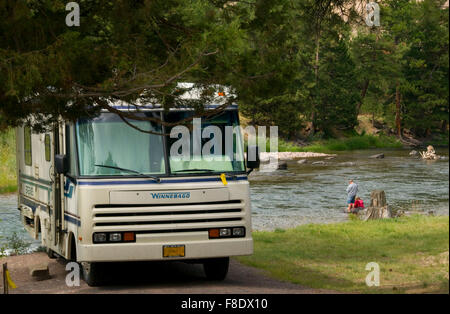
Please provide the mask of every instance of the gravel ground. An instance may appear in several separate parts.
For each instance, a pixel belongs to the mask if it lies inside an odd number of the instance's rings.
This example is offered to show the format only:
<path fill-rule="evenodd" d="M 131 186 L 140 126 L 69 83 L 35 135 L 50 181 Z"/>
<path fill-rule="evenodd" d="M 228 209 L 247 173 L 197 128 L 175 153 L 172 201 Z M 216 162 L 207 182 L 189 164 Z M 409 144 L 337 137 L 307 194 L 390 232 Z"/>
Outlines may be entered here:
<path fill-rule="evenodd" d="M 65 269 L 66 261 L 62 259 L 49 259 L 45 253 L 34 253 L 26 255 L 6 257 L 0 260 L 0 264 L 7 262 L 9 271 L 13 280 L 17 286 L 17 289 L 10 289 L 10 294 L 37 293 L 41 294 L 90 293 L 104 293 L 109 294 L 124 293 L 191 294 L 305 294 L 330 293 L 330 291 L 312 289 L 289 283 L 278 281 L 268 277 L 260 270 L 245 266 L 232 259 L 227 279 L 222 282 L 211 282 L 206 280 L 201 265 L 176 262 L 162 263 L 155 262 L 137 263 L 110 263 L 105 270 L 107 282 L 103 287 L 90 287 L 81 279 L 79 287 L 68 287 L 65 283 L 65 278 L 68 273 Z M 29 267 L 48 262 L 51 278 L 40 282 L 32 279 L 29 273 Z M 0 267 L 0 277 L 3 278 L 1 272 Z M 0 285 L 4 284 L 1 279 Z"/>

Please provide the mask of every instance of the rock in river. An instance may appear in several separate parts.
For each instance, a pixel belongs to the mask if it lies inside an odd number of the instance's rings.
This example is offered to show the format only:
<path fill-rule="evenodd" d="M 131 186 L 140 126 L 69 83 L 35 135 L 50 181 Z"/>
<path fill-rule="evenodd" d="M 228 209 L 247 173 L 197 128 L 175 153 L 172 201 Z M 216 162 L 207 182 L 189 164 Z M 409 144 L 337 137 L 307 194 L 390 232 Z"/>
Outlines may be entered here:
<path fill-rule="evenodd" d="M 296 162 L 299 164 L 306 164 L 307 162 L 307 160 L 305 159 L 303 159 Z"/>
<path fill-rule="evenodd" d="M 341 162 L 343 163 L 339 163 L 338 165 L 343 166 L 354 166 L 357 164 L 354 162 Z"/>
<path fill-rule="evenodd" d="M 385 157 L 384 153 L 380 153 L 380 154 L 373 155 L 368 158 L 375 159 L 383 159 Z"/>

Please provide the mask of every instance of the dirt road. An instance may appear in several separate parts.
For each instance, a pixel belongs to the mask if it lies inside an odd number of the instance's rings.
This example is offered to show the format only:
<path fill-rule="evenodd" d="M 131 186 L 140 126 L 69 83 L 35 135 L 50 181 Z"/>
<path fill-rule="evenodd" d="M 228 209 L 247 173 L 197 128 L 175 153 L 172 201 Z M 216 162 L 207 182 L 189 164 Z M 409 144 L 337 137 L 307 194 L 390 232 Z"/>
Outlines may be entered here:
<path fill-rule="evenodd" d="M 196 294 L 224 293 L 231 294 L 293 294 L 329 293 L 327 291 L 317 290 L 275 280 L 268 277 L 259 270 L 245 266 L 234 260 L 231 260 L 229 273 L 227 279 L 222 282 L 211 282 L 206 280 L 201 265 L 175 262 L 165 263 L 119 263 L 109 264 L 106 270 L 107 283 L 101 287 L 90 287 L 81 279 L 79 287 L 68 287 L 64 281 L 68 273 L 65 269 L 66 263 L 63 259 L 49 259 L 45 253 L 34 253 L 29 255 L 15 256 L 0 259 L 0 264 L 7 263 L 12 278 L 18 289 L 10 290 L 10 294 L 23 293 L 41 293 L 45 294 L 72 293 L 144 293 L 175 294 L 179 293 Z M 34 281 L 29 274 L 29 266 L 48 262 L 51 278 L 44 281 Z"/>

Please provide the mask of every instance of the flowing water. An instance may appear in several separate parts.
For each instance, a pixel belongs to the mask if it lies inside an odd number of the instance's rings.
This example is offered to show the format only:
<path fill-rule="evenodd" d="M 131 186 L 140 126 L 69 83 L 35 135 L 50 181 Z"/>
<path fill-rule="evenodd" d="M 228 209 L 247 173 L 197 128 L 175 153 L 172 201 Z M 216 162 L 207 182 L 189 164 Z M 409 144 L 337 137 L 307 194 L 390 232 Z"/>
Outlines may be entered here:
<path fill-rule="evenodd" d="M 432 211 L 439 215 L 449 215 L 449 173 L 448 150 L 438 151 L 446 159 L 435 161 L 425 161 L 409 156 L 409 150 L 402 149 L 384 150 L 368 150 L 339 153 L 335 159 L 315 158 L 308 159 L 308 164 L 298 164 L 297 160 L 289 161 L 287 170 L 281 170 L 271 173 L 256 172 L 250 176 L 253 219 L 253 228 L 259 230 L 263 229 L 272 230 L 278 228 L 286 228 L 308 223 L 326 223 L 344 221 L 348 219 L 348 214 L 345 213 L 347 196 L 345 192 L 349 179 L 353 179 L 359 186 L 359 195 L 363 200 L 366 206 L 370 203 L 370 192 L 378 188 L 385 191 L 388 204 L 394 209 L 426 211 Z M 386 155 L 384 159 L 370 159 L 369 156 L 382 152 Z M 312 165 L 316 161 L 325 161 L 323 165 Z"/>
<path fill-rule="evenodd" d="M 288 161 L 288 169 L 265 173 L 256 171 L 250 176 L 253 224 L 253 228 L 259 230 L 272 230 L 278 228 L 286 228 L 308 223 L 328 223 L 348 220 L 348 216 L 344 211 L 346 207 L 346 188 L 350 177 L 359 185 L 359 195 L 367 205 L 370 201 L 370 191 L 380 188 L 386 192 L 387 203 L 394 209 L 432 211 L 438 215 L 449 215 L 449 173 L 448 150 L 436 151 L 441 155 L 446 156 L 446 160 L 426 161 L 409 156 L 409 150 L 399 149 L 385 150 L 369 150 L 339 153 L 335 159 L 327 160 L 323 158 L 309 158 L 307 164 L 298 164 L 296 160 Z M 33 242 L 21 225 L 17 208 L 17 199 L 15 195 L 0 195 L 0 244 L 15 232 L 29 241 Z M 371 159 L 367 157 L 381 152 L 385 153 L 385 159 Z M 312 162 L 323 160 L 325 164 L 313 166 Z M 33 247 L 37 246 L 38 242 L 34 240 Z"/>

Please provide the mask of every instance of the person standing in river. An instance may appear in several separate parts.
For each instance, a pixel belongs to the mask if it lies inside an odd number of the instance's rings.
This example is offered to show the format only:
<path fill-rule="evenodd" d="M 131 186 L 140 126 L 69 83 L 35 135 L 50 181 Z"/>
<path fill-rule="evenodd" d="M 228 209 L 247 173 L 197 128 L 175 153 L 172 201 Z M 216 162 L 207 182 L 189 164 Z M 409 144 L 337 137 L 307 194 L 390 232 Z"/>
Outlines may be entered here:
<path fill-rule="evenodd" d="M 351 179 L 350 181 L 349 179 L 349 184 L 346 190 L 347 194 L 347 203 L 348 207 L 346 211 L 351 212 L 352 207 L 355 202 L 355 200 L 358 190 L 358 185 Z"/>

